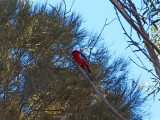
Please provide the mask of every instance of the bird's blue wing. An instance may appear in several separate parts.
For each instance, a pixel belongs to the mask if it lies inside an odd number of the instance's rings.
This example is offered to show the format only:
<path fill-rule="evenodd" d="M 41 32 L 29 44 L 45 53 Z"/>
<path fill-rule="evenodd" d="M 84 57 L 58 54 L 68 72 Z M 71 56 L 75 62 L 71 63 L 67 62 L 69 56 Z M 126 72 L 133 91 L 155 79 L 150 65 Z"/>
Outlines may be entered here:
<path fill-rule="evenodd" d="M 88 65 L 87 59 L 86 59 L 82 53 L 80 53 L 79 57 Z"/>
<path fill-rule="evenodd" d="M 86 73 L 88 77 L 91 81 L 93 81 L 92 77 L 90 75 L 89 71 L 86 66 L 85 64 L 86 69 Z"/>

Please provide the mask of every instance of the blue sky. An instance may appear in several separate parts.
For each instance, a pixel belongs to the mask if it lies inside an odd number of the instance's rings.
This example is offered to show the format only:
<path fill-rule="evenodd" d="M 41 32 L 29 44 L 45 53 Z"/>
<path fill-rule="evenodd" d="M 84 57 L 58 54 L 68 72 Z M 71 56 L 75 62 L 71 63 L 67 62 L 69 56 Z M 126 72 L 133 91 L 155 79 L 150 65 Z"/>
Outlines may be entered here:
<path fill-rule="evenodd" d="M 106 18 L 107 18 L 107 24 L 115 18 L 117 18 L 115 12 L 114 8 L 110 1 L 108 0 L 75 0 L 74 7 L 73 5 L 72 11 L 75 11 L 76 13 L 81 15 L 84 21 L 83 26 L 85 28 L 90 31 L 95 32 L 100 32 L 105 22 Z M 126 58 L 130 57 L 138 63 L 140 62 L 136 59 L 136 57 L 132 52 L 130 48 L 125 49 L 128 45 L 126 41 L 127 40 L 128 40 L 126 36 L 123 34 L 124 32 L 121 27 L 118 20 L 114 20 L 112 23 L 107 26 L 106 27 L 102 35 L 104 40 L 103 41 L 106 46 L 110 46 L 109 50 L 112 55 L 113 53 L 113 58 L 118 56 L 122 56 Z M 158 120 L 160 117 L 159 110 L 160 112 L 160 101 L 157 100 L 160 98 L 160 95 L 157 95 L 154 102 L 151 96 L 150 100 L 148 100 L 144 106 L 144 109 L 150 113 L 150 116 L 148 116 L 144 117 L 144 120 Z M 151 75 L 147 72 L 143 70 L 131 62 L 130 66 L 129 67 L 131 72 L 130 77 L 139 78 L 140 76 L 141 82 L 141 83 L 145 83 L 146 82 L 150 85 L 152 85 L 152 80 L 150 79 Z M 152 67 L 148 61 L 143 54 L 139 53 L 138 54 L 147 66 L 148 67 L 152 68 Z M 48 0 L 48 3 L 54 6 L 55 5 L 63 1 L 61 0 Z M 126 29 L 130 31 L 130 27 L 126 21 L 121 17 L 123 24 L 124 24 Z M 69 10 L 73 0 L 64 0 L 66 1 L 67 9 Z M 33 0 L 41 3 L 45 1 L 46 0 Z M 135 36 L 133 38 L 138 40 L 134 32 L 133 36 Z M 134 4 L 138 4 L 138 2 Z"/>

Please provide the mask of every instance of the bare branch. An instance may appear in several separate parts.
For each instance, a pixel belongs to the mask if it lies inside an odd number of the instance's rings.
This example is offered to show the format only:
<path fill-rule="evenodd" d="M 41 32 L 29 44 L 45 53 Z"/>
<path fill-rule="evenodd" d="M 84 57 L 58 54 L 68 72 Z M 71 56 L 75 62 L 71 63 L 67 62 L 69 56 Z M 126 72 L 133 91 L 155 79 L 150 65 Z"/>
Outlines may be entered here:
<path fill-rule="evenodd" d="M 80 70 L 81 68 L 81 70 L 86 77 L 87 78 L 94 89 L 94 90 L 105 103 L 107 106 L 109 111 L 113 113 L 118 119 L 119 117 L 119 120 L 126 120 L 122 115 L 117 112 L 114 108 L 107 100 L 99 90 L 98 90 L 93 81 L 91 81 L 81 67 L 74 62 L 79 68 Z"/>
<path fill-rule="evenodd" d="M 66 11 L 67 7 L 65 0 L 63 0 L 63 1 L 65 8 L 64 7 L 65 11 L 64 14 L 65 14 L 67 10 Z"/>
<path fill-rule="evenodd" d="M 61 17 L 59 13 L 55 7 L 50 4 L 49 4 L 56 12 L 59 17 Z"/>
<path fill-rule="evenodd" d="M 105 22 L 99 34 L 96 39 L 96 41 L 92 47 L 92 48 L 90 48 L 90 54 L 92 50 L 95 45 L 96 45 L 104 30 L 106 26 L 112 23 L 113 21 L 117 19 L 118 18 L 115 18 L 108 23 L 107 22 L 107 17 L 105 21 Z M 91 42 L 89 45 L 90 46 Z"/>
<path fill-rule="evenodd" d="M 68 12 L 66 12 L 66 14 L 70 13 L 75 2 L 75 0 L 72 2 L 72 4 Z"/>
<path fill-rule="evenodd" d="M 145 65 L 141 66 L 132 59 L 129 57 L 132 62 L 139 67 L 149 72 L 151 72 L 151 73 L 154 77 L 155 75 L 155 78 L 159 79 L 158 78 L 157 76 L 152 73 L 154 72 L 152 72 L 151 71 L 146 68 L 148 67 L 143 66 Z M 141 60 L 140 59 L 140 61 L 141 61 Z"/>
<path fill-rule="evenodd" d="M 159 59 L 155 52 L 156 50 L 160 55 L 160 51 L 158 47 L 153 43 L 149 40 L 149 36 L 147 32 L 144 29 L 142 25 L 141 21 L 139 17 L 136 9 L 134 5 L 131 1 L 132 0 L 128 0 L 129 4 L 129 5 L 133 8 L 129 10 L 129 9 L 130 8 L 124 7 L 124 4 L 119 0 L 110 0 L 111 2 L 118 10 L 130 25 L 140 34 L 143 39 L 144 44 L 145 43 L 147 51 L 148 51 L 149 55 L 149 57 L 147 54 L 147 58 L 153 63 L 156 73 L 160 79 L 160 64 Z M 128 14 L 124 8 L 127 8 L 133 15 L 138 23 L 138 25 L 136 25 L 134 21 Z M 135 46 L 139 48 L 139 45 L 135 44 Z M 143 52 L 142 53 L 146 55 L 141 49 L 139 49 Z M 133 42 L 135 43 L 134 40 Z M 129 35 L 128 36 L 129 38 Z"/>
<path fill-rule="evenodd" d="M 144 38 L 144 42 L 150 44 L 160 55 L 160 51 L 158 47 L 157 49 L 157 46 L 156 46 L 149 40 L 148 35 L 147 33 L 143 33 L 143 31 L 140 31 L 142 30 L 138 28 L 138 27 L 129 16 L 127 12 L 124 10 L 120 4 L 119 5 L 117 0 L 110 0 L 112 3 L 119 11 L 131 26 L 139 33 L 140 33 L 140 35 Z"/>

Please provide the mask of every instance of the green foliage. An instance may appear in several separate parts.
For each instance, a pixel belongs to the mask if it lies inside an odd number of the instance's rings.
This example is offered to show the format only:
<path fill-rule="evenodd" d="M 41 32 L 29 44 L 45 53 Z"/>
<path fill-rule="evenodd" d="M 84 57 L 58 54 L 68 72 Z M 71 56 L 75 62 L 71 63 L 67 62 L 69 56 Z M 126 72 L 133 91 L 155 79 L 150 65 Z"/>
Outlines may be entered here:
<path fill-rule="evenodd" d="M 28 1 L 22 2 L 18 0 L 0 0 L 0 11 L 2 11 L 0 17 L 0 54 L 0 109 L 1 119 L 5 119 L 9 120 L 16 119 L 42 119 L 46 120 L 53 119 L 81 120 L 90 119 L 94 120 L 101 119 L 106 119 L 115 120 L 117 118 L 109 112 L 104 104 L 95 93 L 85 77 L 72 62 L 72 58 L 71 51 L 74 49 L 84 49 L 92 46 L 91 52 L 86 50 L 91 60 L 90 64 L 93 77 L 97 86 L 115 108 L 125 117 L 129 119 L 141 119 L 141 114 L 137 110 L 144 101 L 144 99 L 140 97 L 141 93 L 134 83 L 130 88 L 127 81 L 129 81 L 126 62 L 122 59 L 117 59 L 110 64 L 110 56 L 103 46 L 101 48 L 95 47 L 98 43 L 96 34 L 91 37 L 87 35 L 85 30 L 81 29 L 81 21 L 80 17 L 75 15 L 75 13 L 66 13 L 62 10 L 62 6 L 48 10 L 45 4 L 38 8 L 38 5 L 34 7 Z"/>

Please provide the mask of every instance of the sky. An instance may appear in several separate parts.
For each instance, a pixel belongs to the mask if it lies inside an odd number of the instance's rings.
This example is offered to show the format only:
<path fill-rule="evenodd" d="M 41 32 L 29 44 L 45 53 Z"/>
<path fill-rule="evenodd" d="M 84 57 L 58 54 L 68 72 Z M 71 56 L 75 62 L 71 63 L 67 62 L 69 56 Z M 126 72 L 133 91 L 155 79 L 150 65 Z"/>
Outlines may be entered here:
<path fill-rule="evenodd" d="M 88 31 L 101 33 L 100 32 L 104 24 L 106 19 L 107 19 L 107 23 L 110 23 L 114 18 L 117 18 L 116 15 L 115 11 L 113 6 L 109 0 L 75 0 L 72 10 L 73 11 L 82 16 L 83 21 L 84 21 L 82 26 L 88 30 Z M 128 40 L 123 31 L 118 20 L 116 19 L 112 22 L 112 23 L 106 26 L 105 29 L 102 34 L 104 45 L 105 45 L 110 48 L 109 49 L 111 55 L 112 54 L 115 58 L 119 56 L 121 56 L 129 60 L 129 57 L 133 59 L 136 63 L 140 63 L 139 62 L 136 58 L 136 57 L 133 53 L 130 48 L 127 48 L 128 45 L 126 41 Z M 160 101 L 157 99 L 160 99 L 160 95 L 158 94 L 155 99 L 155 101 L 152 97 L 144 104 L 143 108 L 151 115 L 144 117 L 144 120 L 158 120 L 160 117 L 159 110 L 160 112 Z M 151 78 L 150 80 L 151 75 L 146 71 L 140 68 L 132 62 L 131 62 L 129 67 L 130 69 L 130 77 L 136 78 L 140 78 L 140 83 L 142 84 L 147 82 L 150 86 L 151 85 L 153 84 Z M 138 54 L 146 65 L 148 66 L 146 67 L 152 68 L 151 64 L 148 61 L 143 54 L 139 53 Z M 50 4 L 54 6 L 59 3 L 63 1 L 61 0 L 48 0 L 48 4 Z M 72 4 L 73 0 L 65 0 L 67 8 L 67 10 L 69 10 Z M 125 26 L 126 29 L 130 31 L 130 27 L 126 21 L 124 20 L 122 16 L 120 17 L 122 21 Z M 33 2 L 43 3 L 46 0 L 33 0 Z M 134 32 L 133 37 L 133 38 L 138 40 Z M 139 5 L 138 1 L 135 1 L 138 2 L 134 4 Z"/>

